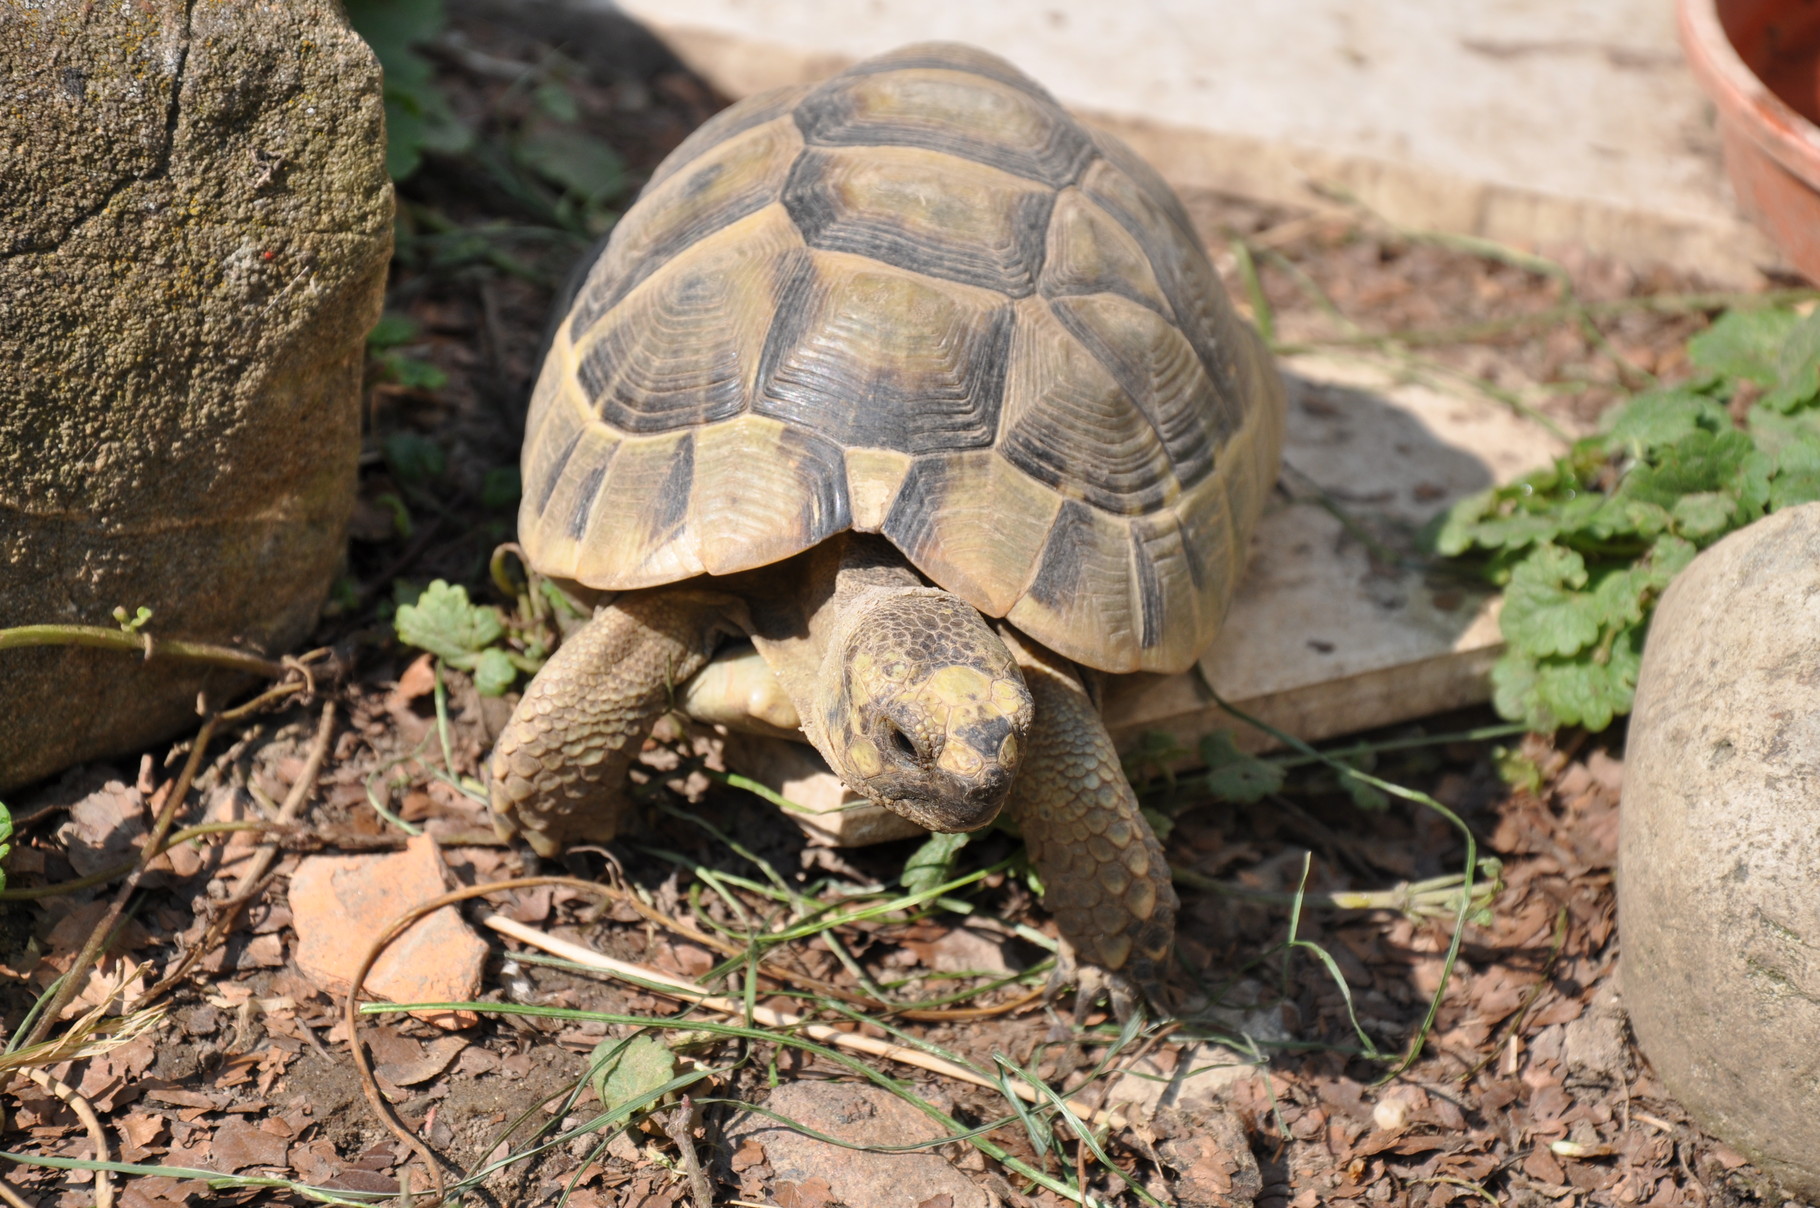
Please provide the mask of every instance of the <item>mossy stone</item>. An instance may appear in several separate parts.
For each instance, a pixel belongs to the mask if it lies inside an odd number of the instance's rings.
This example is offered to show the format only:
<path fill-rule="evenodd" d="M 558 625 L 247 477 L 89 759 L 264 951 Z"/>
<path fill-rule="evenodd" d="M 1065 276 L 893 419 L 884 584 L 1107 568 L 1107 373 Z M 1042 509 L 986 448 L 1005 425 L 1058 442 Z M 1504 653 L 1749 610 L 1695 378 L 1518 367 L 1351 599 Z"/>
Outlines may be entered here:
<path fill-rule="evenodd" d="M 364 334 L 378 315 L 392 239 L 392 189 L 385 175 L 381 70 L 331 0 L 291 0 L 254 6 L 225 0 L 155 0 L 130 5 L 50 0 L 0 18 L 0 218 L 0 626 L 45 623 L 110 624 L 115 606 L 153 608 L 152 632 L 280 653 L 308 634 L 337 568 L 355 492 Z M 218 704 L 238 683 L 222 673 L 102 651 L 41 647 L 0 652 L 0 791 L 36 779 L 78 760 L 134 749 L 193 723 L 199 691 Z"/>

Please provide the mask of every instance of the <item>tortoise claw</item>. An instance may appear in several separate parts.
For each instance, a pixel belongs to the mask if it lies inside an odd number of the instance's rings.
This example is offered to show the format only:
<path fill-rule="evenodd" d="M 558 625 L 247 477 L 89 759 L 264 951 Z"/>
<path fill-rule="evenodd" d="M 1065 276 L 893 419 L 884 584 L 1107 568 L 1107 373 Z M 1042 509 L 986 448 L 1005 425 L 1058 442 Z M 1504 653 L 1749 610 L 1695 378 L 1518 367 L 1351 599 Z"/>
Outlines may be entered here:
<path fill-rule="evenodd" d="M 1064 938 L 1057 949 L 1055 964 L 1045 987 L 1044 996 L 1050 1001 L 1058 1000 L 1069 985 L 1076 987 L 1072 1009 L 1076 1022 L 1084 1020 L 1101 997 L 1106 1000 L 1115 1018 L 1121 1026 L 1144 1014 L 1147 1003 L 1166 1013 L 1162 986 L 1147 979 L 1140 979 L 1127 970 L 1109 970 L 1094 964 L 1080 961 L 1072 945 Z"/>

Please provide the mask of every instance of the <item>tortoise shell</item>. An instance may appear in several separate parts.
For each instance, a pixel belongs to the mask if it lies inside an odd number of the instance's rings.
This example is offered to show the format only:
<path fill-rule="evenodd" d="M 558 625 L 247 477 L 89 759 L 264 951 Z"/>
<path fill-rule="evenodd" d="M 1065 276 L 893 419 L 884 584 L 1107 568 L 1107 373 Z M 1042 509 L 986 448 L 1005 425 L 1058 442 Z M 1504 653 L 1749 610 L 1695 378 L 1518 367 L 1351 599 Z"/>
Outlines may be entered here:
<path fill-rule="evenodd" d="M 1040 87 L 999 58 L 966 47 L 929 43 L 867 60 L 818 86 L 769 91 L 721 111 L 669 155 L 613 234 L 558 330 L 534 395 L 524 453 L 520 538 L 538 571 L 598 589 L 631 589 L 745 570 L 790 557 L 845 529 L 884 534 L 929 579 L 1075 661 L 1110 672 L 1183 670 L 1213 640 L 1246 555 L 1246 541 L 1275 477 L 1283 414 L 1282 385 L 1260 341 L 1234 314 L 1183 209 L 1166 184 L 1119 140 L 1081 127 Z"/>

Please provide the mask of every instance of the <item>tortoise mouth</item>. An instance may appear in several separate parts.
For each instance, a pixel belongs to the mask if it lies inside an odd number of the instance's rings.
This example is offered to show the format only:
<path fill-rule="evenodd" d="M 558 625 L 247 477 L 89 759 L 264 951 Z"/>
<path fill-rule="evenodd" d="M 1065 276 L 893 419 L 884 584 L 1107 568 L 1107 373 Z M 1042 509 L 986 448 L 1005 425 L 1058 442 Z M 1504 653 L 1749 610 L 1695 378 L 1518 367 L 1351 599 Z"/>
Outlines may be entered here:
<path fill-rule="evenodd" d="M 947 777 L 938 777 L 948 783 L 930 783 L 937 778 L 914 773 L 896 774 L 888 772 L 852 787 L 873 802 L 932 831 L 950 833 L 975 831 L 991 825 L 1000 813 L 1014 779 L 1013 774 L 1007 773 L 976 784 L 962 785 Z"/>

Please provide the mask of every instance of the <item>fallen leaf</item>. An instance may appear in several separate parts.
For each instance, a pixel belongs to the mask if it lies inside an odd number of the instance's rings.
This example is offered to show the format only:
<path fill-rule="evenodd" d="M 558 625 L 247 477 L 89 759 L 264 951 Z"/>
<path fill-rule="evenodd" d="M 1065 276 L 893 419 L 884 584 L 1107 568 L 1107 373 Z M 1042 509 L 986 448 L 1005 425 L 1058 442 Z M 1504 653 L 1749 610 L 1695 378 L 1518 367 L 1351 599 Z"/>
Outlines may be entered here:
<path fill-rule="evenodd" d="M 404 1059 L 388 1060 L 376 1066 L 376 1073 L 398 1086 L 413 1086 L 427 1081 L 442 1073 L 469 1044 L 460 1036 L 443 1036 L 423 1045 L 408 1040 L 414 1054 Z"/>
<path fill-rule="evenodd" d="M 158 1141 L 165 1133 L 169 1123 L 164 1116 L 132 1110 L 115 1121 L 115 1125 L 126 1140 L 134 1146 L 143 1149 Z"/>
<path fill-rule="evenodd" d="M 70 805 L 68 819 L 56 832 L 64 844 L 68 862 L 79 875 L 87 876 L 134 858 L 148 832 L 144 798 L 137 789 L 119 780 L 110 780 Z"/>
<path fill-rule="evenodd" d="M 182 1180 L 161 1176 L 145 1176 L 132 1179 L 123 1190 L 117 1203 L 123 1208 L 176 1208 L 190 1204 L 195 1197 L 206 1197 L 211 1193 L 207 1183 L 199 1180 Z"/>
<path fill-rule="evenodd" d="M 212 1146 L 215 1163 L 234 1173 L 255 1166 L 283 1167 L 286 1162 L 288 1146 L 285 1139 L 265 1131 L 243 1117 L 234 1117 L 221 1125 L 215 1130 Z"/>
<path fill-rule="evenodd" d="M 825 1179 L 811 1178 L 801 1183 L 779 1182 L 774 1186 L 773 1193 L 779 1208 L 823 1208 L 832 1201 L 832 1189 Z"/>

